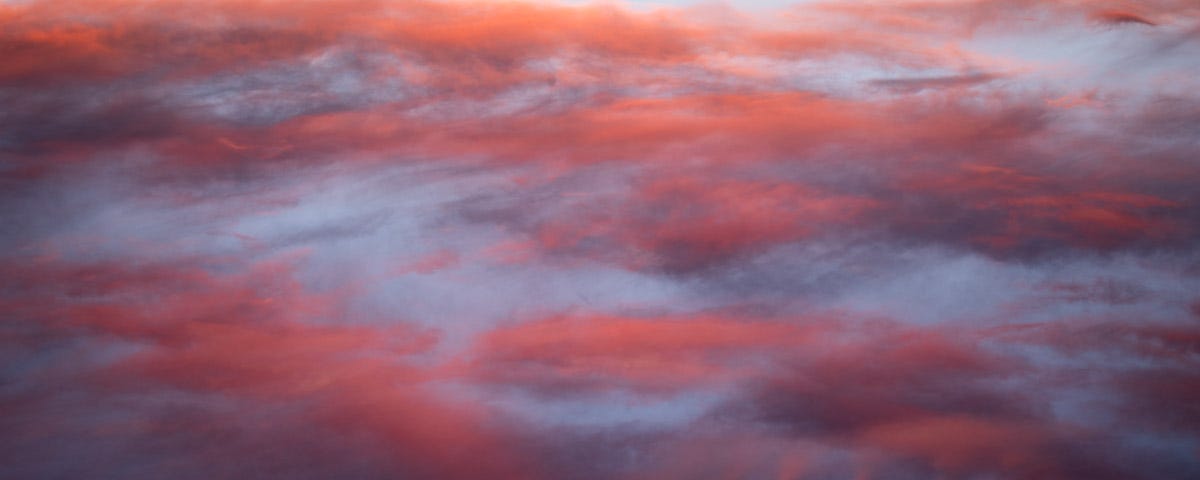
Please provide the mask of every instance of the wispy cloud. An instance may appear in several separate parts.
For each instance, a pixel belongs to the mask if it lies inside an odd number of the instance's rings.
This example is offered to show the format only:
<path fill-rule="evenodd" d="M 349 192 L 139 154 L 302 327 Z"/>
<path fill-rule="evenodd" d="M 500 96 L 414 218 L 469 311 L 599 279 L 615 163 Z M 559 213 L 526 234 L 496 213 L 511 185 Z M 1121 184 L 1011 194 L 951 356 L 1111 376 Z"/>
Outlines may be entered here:
<path fill-rule="evenodd" d="M 993 0 L 799 3 L 788 7 L 477 1 L 156 2 L 44 0 L 0 3 L 0 364 L 0 478 L 413 478 L 424 479 L 1190 478 L 1199 476 L 1200 189 L 1197 57 L 1200 8 L 1192 1 Z"/>

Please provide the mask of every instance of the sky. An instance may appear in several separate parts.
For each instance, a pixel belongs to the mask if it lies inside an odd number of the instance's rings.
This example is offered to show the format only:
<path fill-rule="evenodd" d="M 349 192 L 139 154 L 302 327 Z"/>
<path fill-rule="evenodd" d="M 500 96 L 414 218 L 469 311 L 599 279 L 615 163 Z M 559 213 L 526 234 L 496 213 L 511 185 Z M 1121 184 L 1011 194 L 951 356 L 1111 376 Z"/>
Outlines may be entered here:
<path fill-rule="evenodd" d="M 1200 4 L 1192 0 L 957 0 L 704 2 L 352 0 L 29 0 L 0 4 L 0 479 L 766 479 L 1200 479 Z"/>

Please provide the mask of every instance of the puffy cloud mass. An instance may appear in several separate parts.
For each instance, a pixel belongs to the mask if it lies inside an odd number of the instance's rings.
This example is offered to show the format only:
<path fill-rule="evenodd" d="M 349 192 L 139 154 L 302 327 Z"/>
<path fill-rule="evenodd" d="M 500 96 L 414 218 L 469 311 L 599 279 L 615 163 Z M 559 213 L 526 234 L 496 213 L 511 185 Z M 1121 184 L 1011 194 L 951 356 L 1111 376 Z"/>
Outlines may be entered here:
<path fill-rule="evenodd" d="M 2 478 L 757 479 L 1200 479 L 1200 93 L 1200 5 L 1191 0 L 937 0 L 704 3 L 387 0 L 319 1 L 32 0 L 0 3 L 0 454 Z"/>

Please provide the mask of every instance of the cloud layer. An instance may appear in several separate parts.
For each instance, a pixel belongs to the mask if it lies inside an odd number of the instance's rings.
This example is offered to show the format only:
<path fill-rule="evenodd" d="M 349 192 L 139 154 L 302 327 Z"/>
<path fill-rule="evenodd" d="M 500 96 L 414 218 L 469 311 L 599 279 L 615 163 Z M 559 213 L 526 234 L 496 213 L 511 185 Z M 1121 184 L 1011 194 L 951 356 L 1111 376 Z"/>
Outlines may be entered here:
<path fill-rule="evenodd" d="M 1200 99 L 1200 7 L 1190 1 L 986 0 L 800 3 L 789 7 L 457 1 L 39 1 L 0 3 L 0 313 L 0 478 L 823 479 L 1013 478 L 1154 479 L 1200 477 Z"/>

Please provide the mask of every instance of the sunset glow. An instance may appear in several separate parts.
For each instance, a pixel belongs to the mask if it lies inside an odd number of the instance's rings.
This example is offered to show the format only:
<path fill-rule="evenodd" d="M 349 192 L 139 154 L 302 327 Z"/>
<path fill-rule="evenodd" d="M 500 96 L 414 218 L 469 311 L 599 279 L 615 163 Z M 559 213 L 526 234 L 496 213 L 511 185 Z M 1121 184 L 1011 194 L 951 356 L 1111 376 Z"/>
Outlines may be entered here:
<path fill-rule="evenodd" d="M 858 479 L 1200 479 L 1200 1 L 976 0 L 651 2 L 351 0 L 0 0 L 0 479 L 527 479 L 531 480 Z"/>

